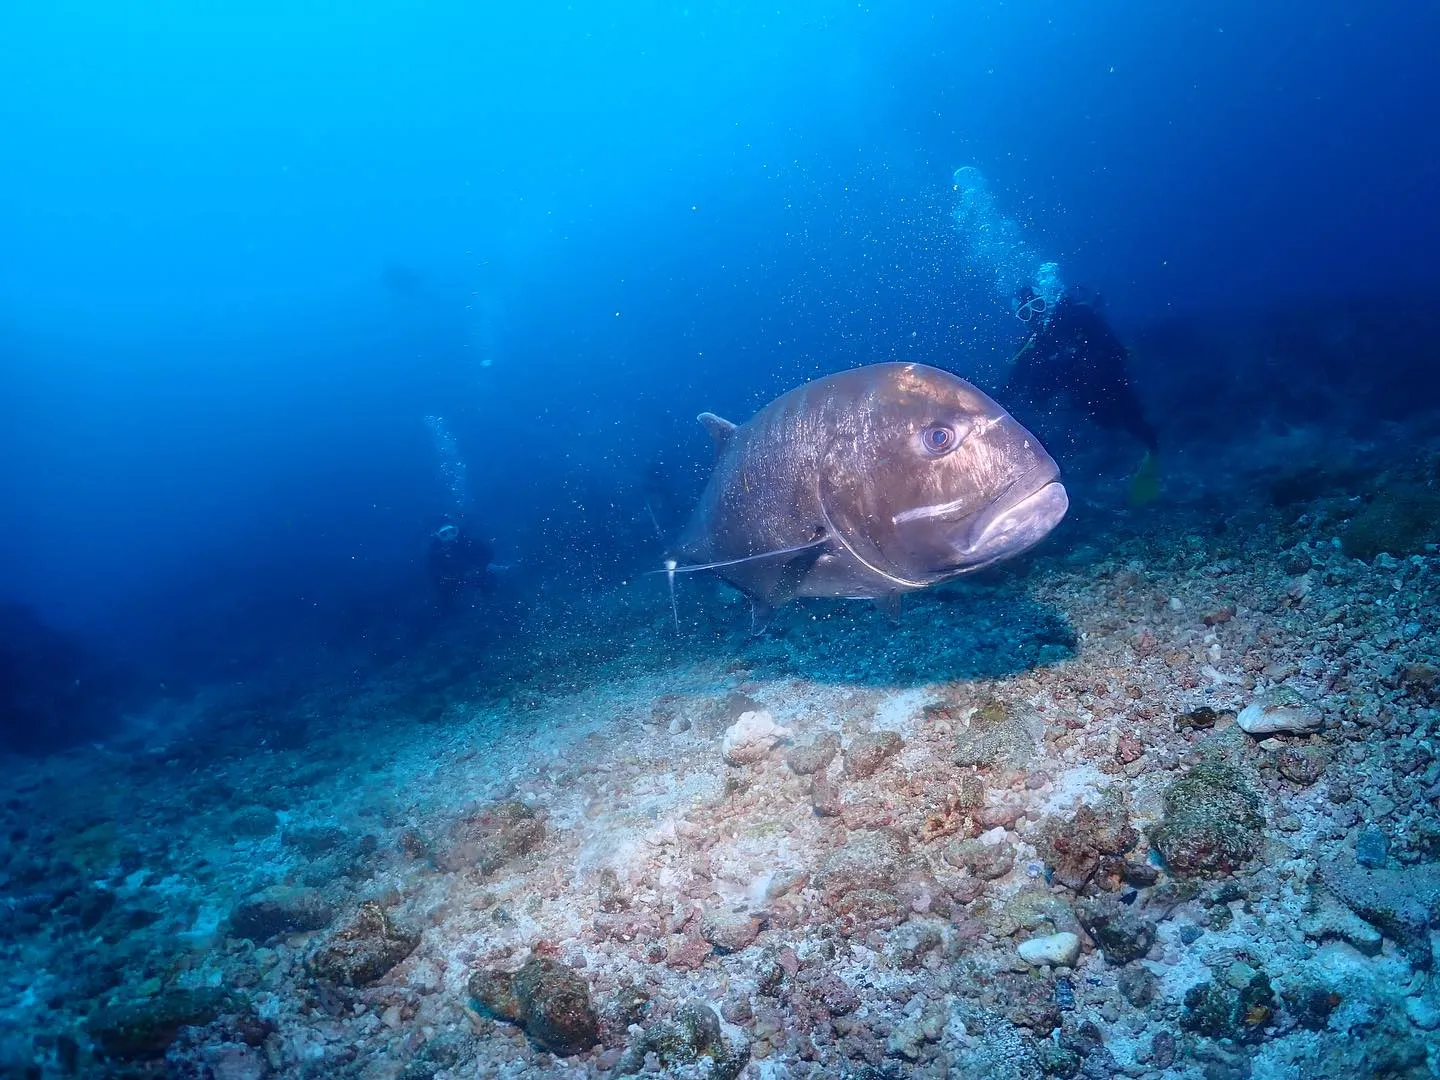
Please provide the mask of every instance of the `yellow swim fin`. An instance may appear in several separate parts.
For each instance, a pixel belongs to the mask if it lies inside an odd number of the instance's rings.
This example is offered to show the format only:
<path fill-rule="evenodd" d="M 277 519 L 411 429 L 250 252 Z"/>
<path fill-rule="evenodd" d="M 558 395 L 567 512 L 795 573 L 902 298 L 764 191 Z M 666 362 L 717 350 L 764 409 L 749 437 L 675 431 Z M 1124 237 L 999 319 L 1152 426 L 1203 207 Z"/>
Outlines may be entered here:
<path fill-rule="evenodd" d="M 1129 497 L 1130 505 L 1135 506 L 1143 506 L 1157 499 L 1161 490 L 1161 472 L 1158 456 L 1148 450 L 1142 459 L 1136 472 L 1131 479 Z"/>

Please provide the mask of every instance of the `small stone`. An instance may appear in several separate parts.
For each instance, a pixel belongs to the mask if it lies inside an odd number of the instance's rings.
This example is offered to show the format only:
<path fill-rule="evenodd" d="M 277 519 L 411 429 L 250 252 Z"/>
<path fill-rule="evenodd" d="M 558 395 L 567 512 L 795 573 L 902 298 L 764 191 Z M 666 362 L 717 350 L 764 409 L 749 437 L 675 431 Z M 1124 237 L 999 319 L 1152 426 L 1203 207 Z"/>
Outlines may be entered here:
<path fill-rule="evenodd" d="M 1209 706 L 1202 706 L 1184 713 L 1177 717 L 1175 723 L 1176 729 L 1180 731 L 1191 730 L 1201 730 L 1213 728 L 1220 718 L 1221 713 Z"/>
<path fill-rule="evenodd" d="M 1257 971 L 1242 989 L 1212 981 L 1191 987 L 1184 996 L 1185 1009 L 1181 1017 L 1182 1028 L 1216 1039 L 1229 1039 L 1240 1044 L 1252 1044 L 1261 1040 L 1273 1016 L 1275 997 L 1267 975 Z"/>
<path fill-rule="evenodd" d="M 742 765 L 753 764 L 764 759 L 777 741 L 789 737 L 791 731 L 776 724 L 771 713 L 765 710 L 743 712 L 725 732 L 722 738 L 721 754 L 724 759 L 732 765 Z"/>
<path fill-rule="evenodd" d="M 1389 840 L 1385 833 L 1373 827 L 1362 829 L 1357 837 L 1355 860 L 1361 866 L 1372 869 L 1384 868 L 1388 861 Z"/>
<path fill-rule="evenodd" d="M 1077 917 L 1086 931 L 1101 949 L 1106 962 L 1115 965 L 1122 965 L 1143 957 L 1156 941 L 1156 926 L 1116 900 L 1092 900 L 1081 904 L 1076 909 Z"/>
<path fill-rule="evenodd" d="M 278 823 L 278 816 L 274 810 L 260 805 L 249 805 L 239 809 L 231 816 L 231 828 L 235 835 L 247 838 L 257 838 L 270 835 L 275 829 Z"/>
<path fill-rule="evenodd" d="M 1276 760 L 1278 771 L 1287 779 L 1301 786 L 1310 786 L 1323 774 L 1327 764 L 1327 755 L 1324 749 L 1318 746 L 1287 746 L 1280 751 Z"/>
<path fill-rule="evenodd" d="M 798 745 L 790 749 L 786 756 L 786 763 L 792 771 L 799 775 L 811 775 L 824 771 L 840 750 L 840 738 L 835 732 L 825 732 L 810 743 Z"/>
<path fill-rule="evenodd" d="M 328 925 L 333 916 L 333 910 L 315 889 L 273 886 L 246 899 L 233 910 L 230 917 L 230 930 L 235 937 L 246 938 L 262 943 L 282 935 L 321 929 Z"/>
<path fill-rule="evenodd" d="M 1243 772 L 1222 760 L 1203 760 L 1170 786 L 1164 797 L 1165 817 L 1151 832 L 1151 839 L 1171 873 L 1181 877 L 1230 872 L 1259 854 L 1264 840 L 1264 820 L 1260 798 Z"/>
<path fill-rule="evenodd" d="M 494 873 L 510 860 L 532 852 L 541 847 L 546 837 L 545 825 L 534 809 L 516 800 L 508 800 L 487 807 L 456 822 L 451 831 L 451 845 L 435 857 L 437 866 L 448 873 L 474 869 L 485 875 Z"/>
<path fill-rule="evenodd" d="M 846 843 L 827 856 L 816 875 L 816 883 L 831 901 L 851 891 L 867 889 L 882 891 L 891 888 L 899 877 L 906 846 L 904 836 L 886 829 L 852 832 Z"/>
<path fill-rule="evenodd" d="M 1159 981 L 1155 974 L 1142 965 L 1133 965 L 1123 968 L 1117 979 L 1117 987 L 1126 1001 L 1138 1008 L 1143 1008 L 1153 1002 L 1159 991 Z"/>
<path fill-rule="evenodd" d="M 708 911 L 702 919 L 700 929 L 702 938 L 724 954 L 744 949 L 756 940 L 759 930 L 759 920 L 748 914 L 724 909 Z"/>
<path fill-rule="evenodd" d="M 896 755 L 903 748 L 903 739 L 894 731 L 879 731 L 856 737 L 846 749 L 844 757 L 844 769 L 846 776 L 852 779 L 865 779 L 875 774 L 888 759 Z"/>
<path fill-rule="evenodd" d="M 657 1071 L 645 1065 L 648 1056 L 664 1075 L 691 1075 L 694 1070 L 685 1069 L 708 1057 L 709 1063 L 703 1075 L 713 1080 L 733 1080 L 744 1067 L 751 1053 L 750 1049 L 732 1047 L 722 1034 L 719 1017 L 711 1006 L 702 1002 L 688 1002 L 678 1007 L 672 1020 L 660 1020 L 647 1027 L 631 1045 L 616 1065 L 619 1075 L 628 1076 Z"/>
<path fill-rule="evenodd" d="M 573 968 L 551 957 L 532 957 L 513 977 L 497 971 L 475 972 L 467 987 L 471 995 L 497 1017 L 519 1023 L 526 1033 L 541 1047 L 559 1055 L 572 1055 L 590 1049 L 599 1039 L 599 1021 L 591 1001 L 589 986 Z"/>
<path fill-rule="evenodd" d="M 1075 933 L 1062 932 L 1042 937 L 1032 938 L 1020 944 L 1017 951 L 1021 958 L 1033 966 L 1049 965 L 1070 967 L 1074 965 L 1080 954 L 1080 940 Z"/>
<path fill-rule="evenodd" d="M 1150 1055 L 1150 1064 L 1160 1071 L 1168 1070 L 1174 1063 L 1177 1053 L 1177 1045 L 1173 1032 L 1163 1030 L 1156 1033 L 1152 1040 Z"/>
<path fill-rule="evenodd" d="M 319 859 L 333 853 L 343 847 L 347 839 L 345 831 L 333 825 L 314 825 L 312 826 L 288 827 L 282 832 L 281 841 L 283 845 L 295 848 L 309 859 Z"/>
<path fill-rule="evenodd" d="M 945 849 L 944 858 L 953 865 L 965 868 L 982 880 L 994 880 L 1002 877 L 1013 869 L 1015 861 L 1015 850 L 1013 846 L 1005 842 L 987 844 L 980 839 L 971 839 L 952 843 Z"/>
<path fill-rule="evenodd" d="M 984 784 L 980 777 L 972 773 L 961 775 L 956 784 L 954 800 L 957 808 L 965 810 L 972 810 L 983 806 L 985 794 Z"/>
<path fill-rule="evenodd" d="M 1303 1027 L 1312 1031 L 1321 1031 L 1327 1027 L 1330 1015 L 1342 1000 L 1340 994 L 1325 987 L 1309 983 L 1296 983 L 1287 987 L 1281 995 L 1291 1016 Z"/>
<path fill-rule="evenodd" d="M 812 784 L 811 791 L 811 805 L 816 815 L 823 817 L 839 817 L 843 811 L 843 803 L 839 789 L 836 785 L 825 780 L 817 777 Z"/>
<path fill-rule="evenodd" d="M 1139 739 L 1132 734 L 1126 734 L 1118 740 L 1115 756 L 1117 762 L 1122 765 L 1127 765 L 1139 760 L 1144 755 L 1144 748 Z"/>
<path fill-rule="evenodd" d="M 1225 974 L 1225 981 L 1228 985 L 1237 990 L 1242 990 L 1249 985 L 1257 973 L 1257 969 L 1243 962 L 1238 960 L 1231 963 L 1227 968 Z"/>
<path fill-rule="evenodd" d="M 327 942 L 310 955 L 308 962 L 310 969 L 317 977 L 346 986 L 362 986 L 378 980 L 408 956 L 419 942 L 419 935 L 400 930 L 390 920 L 384 908 L 372 901 L 362 904 L 352 920 L 333 934 Z"/>
<path fill-rule="evenodd" d="M 1249 704 L 1237 715 L 1237 725 L 1250 735 L 1278 733 L 1305 734 L 1320 730 L 1323 725 L 1323 717 L 1320 711 L 1295 692 L 1283 686 Z"/>
<path fill-rule="evenodd" d="M 1424 1031 L 1433 1031 L 1440 1027 L 1440 1000 L 1432 993 L 1407 998 L 1405 1004 L 1406 1014 L 1414 1025 Z"/>

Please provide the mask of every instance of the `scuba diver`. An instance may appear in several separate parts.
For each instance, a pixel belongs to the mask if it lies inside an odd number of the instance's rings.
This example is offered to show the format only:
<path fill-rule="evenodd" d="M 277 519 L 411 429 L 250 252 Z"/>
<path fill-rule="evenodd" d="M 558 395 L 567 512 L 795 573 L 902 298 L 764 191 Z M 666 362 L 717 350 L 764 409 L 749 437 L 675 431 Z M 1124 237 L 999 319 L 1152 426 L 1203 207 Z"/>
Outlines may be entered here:
<path fill-rule="evenodd" d="M 427 568 L 440 608 L 446 612 L 458 608 L 470 589 L 488 593 L 495 584 L 491 573 L 494 551 L 488 541 L 476 537 L 451 520 L 447 520 L 431 535 L 427 559 Z"/>
<path fill-rule="evenodd" d="M 1132 481 L 1132 502 L 1148 502 L 1159 493 L 1158 438 L 1136 394 L 1128 373 L 1129 353 L 1105 317 L 1096 298 L 1071 289 L 1049 299 L 1027 285 L 1015 299 L 1015 315 L 1033 329 L 1012 360 L 1006 391 L 1036 406 L 1060 396 L 1104 429 L 1129 433 L 1143 445 L 1146 453 Z"/>

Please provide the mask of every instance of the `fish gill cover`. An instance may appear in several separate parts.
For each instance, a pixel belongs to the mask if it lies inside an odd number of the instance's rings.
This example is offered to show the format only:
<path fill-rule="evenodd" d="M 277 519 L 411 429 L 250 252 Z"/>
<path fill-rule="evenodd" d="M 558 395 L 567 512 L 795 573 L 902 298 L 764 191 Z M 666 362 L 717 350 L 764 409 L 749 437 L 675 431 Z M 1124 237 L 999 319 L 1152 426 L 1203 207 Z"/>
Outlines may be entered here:
<path fill-rule="evenodd" d="M 1440 1074 L 1440 1006 L 1430 942 L 1439 899 L 1440 463 L 1436 73 L 1440 17 L 1432 5 L 1316 3 L 541 3 L 18 0 L 0 13 L 0 1074 L 48 1077 L 868 1076 L 1423 1077 Z"/>

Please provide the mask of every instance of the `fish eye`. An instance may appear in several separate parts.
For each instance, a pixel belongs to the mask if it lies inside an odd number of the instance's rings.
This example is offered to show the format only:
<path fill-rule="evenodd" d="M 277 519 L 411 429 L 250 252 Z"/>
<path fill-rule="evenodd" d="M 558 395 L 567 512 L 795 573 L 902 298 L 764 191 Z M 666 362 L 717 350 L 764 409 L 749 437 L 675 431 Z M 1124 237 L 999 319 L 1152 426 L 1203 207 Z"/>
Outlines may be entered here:
<path fill-rule="evenodd" d="M 922 434 L 922 441 L 926 450 L 934 454 L 942 454 L 952 449 L 958 441 L 954 430 L 948 426 L 940 425 L 932 425 L 924 430 Z"/>

